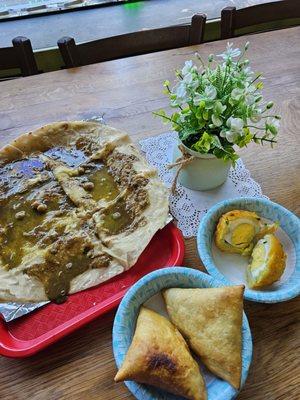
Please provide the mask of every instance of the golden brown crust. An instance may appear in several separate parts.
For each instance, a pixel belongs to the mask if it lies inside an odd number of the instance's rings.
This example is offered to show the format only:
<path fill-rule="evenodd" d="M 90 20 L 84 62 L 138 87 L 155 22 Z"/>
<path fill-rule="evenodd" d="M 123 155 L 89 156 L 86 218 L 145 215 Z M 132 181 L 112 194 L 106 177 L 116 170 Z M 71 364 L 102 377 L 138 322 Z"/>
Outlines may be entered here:
<path fill-rule="evenodd" d="M 239 390 L 240 385 L 242 362 L 241 355 L 243 298 L 244 286 L 229 287 L 202 289 L 180 289 L 174 288 L 165 290 L 163 294 L 171 320 L 183 335 L 186 339 L 193 351 L 200 356 L 204 364 L 214 373 L 218 376 L 226 380 L 235 388 Z"/>
<path fill-rule="evenodd" d="M 117 133 L 116 129 L 95 122 L 75 121 L 62 121 L 60 122 L 52 123 L 44 126 L 32 132 L 26 133 L 18 137 L 0 150 L 0 162 L 4 162 L 4 163 L 22 158 L 37 151 L 44 151 L 52 147 L 69 144 L 71 141 L 75 141 L 77 136 L 81 133 L 88 135 L 95 133 L 101 134 L 104 136 Z"/>
<path fill-rule="evenodd" d="M 222 215 L 218 222 L 215 233 L 215 242 L 218 248 L 222 251 L 230 253 L 236 253 L 244 255 L 249 255 L 253 247 L 253 243 L 249 243 L 246 248 L 242 248 L 236 247 L 229 243 L 227 243 L 224 237 L 227 232 L 228 228 L 228 223 L 235 220 L 239 218 L 245 218 L 253 221 L 258 225 L 257 217 L 259 218 L 256 213 L 244 210 L 232 210 Z"/>
<path fill-rule="evenodd" d="M 191 400 L 203 400 L 207 399 L 204 381 L 202 377 L 198 366 L 196 362 L 192 357 L 186 343 L 181 335 L 174 325 L 164 317 L 142 306 L 137 321 L 136 330 L 133 339 L 122 366 L 115 377 L 116 382 L 127 380 L 134 380 L 138 382 L 153 385 L 177 395 L 179 395 Z"/>
<path fill-rule="evenodd" d="M 265 262 L 265 265 L 263 269 L 256 278 L 252 271 L 252 263 L 249 264 L 247 270 L 247 277 L 248 283 L 250 288 L 260 288 L 274 283 L 279 280 L 284 272 L 286 265 L 286 255 L 283 248 L 282 244 L 276 236 L 272 234 L 268 234 L 262 239 L 269 242 L 269 254 Z M 256 249 L 254 248 L 252 255 L 254 258 Z M 259 242 L 257 246 L 261 245 Z"/>
<path fill-rule="evenodd" d="M 44 163 L 45 169 L 51 171 L 51 179 L 59 183 L 67 202 L 72 202 L 73 207 L 67 211 L 67 215 L 56 220 L 52 218 L 50 233 L 56 235 L 56 229 L 60 222 L 64 218 L 64 234 L 75 234 L 78 230 L 74 217 L 84 231 L 92 241 L 89 257 L 94 258 L 103 253 L 110 257 L 111 261 L 108 267 L 96 266 L 90 267 L 70 280 L 69 293 L 75 293 L 103 282 L 133 266 L 155 233 L 165 226 L 168 216 L 168 191 L 159 179 L 156 172 L 139 153 L 127 134 L 111 127 L 94 122 L 76 121 L 72 122 L 64 121 L 47 125 L 35 131 L 22 135 L 0 150 L 0 166 L 5 171 L 11 171 L 15 168 L 7 164 L 22 159 L 35 157 Z M 34 265 L 45 265 L 45 247 L 53 246 L 57 238 L 41 244 L 41 234 L 29 245 L 22 227 L 18 225 L 18 242 L 23 252 L 17 252 L 19 257 L 12 270 L 5 268 L 9 263 L 0 256 L 0 297 L 1 301 L 32 302 L 47 300 L 48 294 L 40 277 L 27 275 L 27 271 Z M 92 198 L 101 192 L 100 184 L 101 176 L 96 172 L 81 173 L 78 168 L 73 166 L 43 153 L 53 147 L 56 152 L 75 151 L 80 162 L 82 153 L 84 162 L 100 166 L 96 171 L 107 169 L 107 173 L 116 186 L 116 197 L 110 198 L 104 196 L 97 200 Z M 138 184 L 128 190 L 128 184 L 120 185 L 108 170 L 112 166 L 106 166 L 108 155 L 121 154 L 121 160 L 131 157 L 132 161 L 130 165 L 131 175 L 137 178 Z M 25 214 L 27 223 L 31 215 L 35 201 L 31 201 L 31 188 L 23 201 L 20 211 L 24 212 L 25 202 L 29 209 Z M 37 170 L 33 178 L 28 179 L 23 186 L 32 188 L 42 182 L 43 171 Z M 108 210 L 118 215 L 121 228 L 110 230 L 113 225 Z M 115 206 L 116 212 L 111 204 L 124 197 L 124 216 Z M 144 207 L 140 207 L 138 214 L 134 209 L 135 203 L 141 204 L 140 198 L 143 194 L 145 198 Z M 13 206 L 9 206 L 13 219 L 17 219 Z M 138 188 L 142 179 L 144 179 L 143 193 Z M 92 192 L 84 185 L 87 183 L 96 188 Z M 95 179 L 95 182 L 83 182 L 83 179 Z M 128 217 L 127 206 L 133 213 Z M 45 221 L 40 221 L 37 226 L 42 227 Z M 39 192 L 43 191 L 44 186 L 40 185 Z M 24 177 L 15 178 L 25 181 Z"/>
<path fill-rule="evenodd" d="M 232 210 L 222 215 L 218 222 L 215 233 L 215 244 L 223 252 L 240 254 L 246 256 L 250 255 L 255 244 L 258 240 L 266 234 L 275 232 L 278 227 L 278 223 L 268 224 L 262 224 L 261 219 L 255 212 L 244 210 Z M 249 236 L 246 236 L 246 242 L 238 244 L 230 243 L 226 239 L 226 237 L 230 232 L 232 226 L 235 222 L 239 221 L 243 224 L 247 224 L 249 228 L 253 230 Z M 240 242 L 245 242 L 245 237 L 241 237 L 239 232 L 238 237 Z"/>

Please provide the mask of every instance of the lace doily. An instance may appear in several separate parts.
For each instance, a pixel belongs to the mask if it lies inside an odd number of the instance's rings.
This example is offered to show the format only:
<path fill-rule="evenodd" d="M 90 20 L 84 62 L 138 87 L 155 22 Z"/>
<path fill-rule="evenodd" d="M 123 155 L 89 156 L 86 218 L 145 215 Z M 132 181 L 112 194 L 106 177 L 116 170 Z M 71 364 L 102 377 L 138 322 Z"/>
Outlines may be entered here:
<path fill-rule="evenodd" d="M 249 172 L 245 167 L 244 163 L 239 158 L 235 168 L 231 168 L 229 174 L 227 181 L 221 186 L 215 189 L 208 191 L 195 191 L 184 187 L 177 182 L 177 190 L 175 195 L 170 194 L 170 211 L 173 216 L 178 222 L 178 226 L 185 237 L 191 237 L 196 235 L 200 220 L 210 207 L 216 203 L 226 199 L 241 197 L 267 197 L 263 195 L 260 185 L 252 179 Z M 160 177 L 167 187 L 171 187 L 174 178 L 175 168 L 170 170 L 166 168 L 166 165 L 172 163 L 173 146 L 177 145 L 177 133 L 171 132 L 141 140 L 140 143 L 141 148 L 145 155 L 148 162 L 156 168 Z"/>

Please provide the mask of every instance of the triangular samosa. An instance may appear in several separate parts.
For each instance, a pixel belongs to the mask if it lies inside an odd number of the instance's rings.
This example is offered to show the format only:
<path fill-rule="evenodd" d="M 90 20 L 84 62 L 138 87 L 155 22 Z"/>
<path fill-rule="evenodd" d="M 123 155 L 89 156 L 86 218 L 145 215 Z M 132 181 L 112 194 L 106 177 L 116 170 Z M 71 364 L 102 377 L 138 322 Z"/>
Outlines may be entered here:
<path fill-rule="evenodd" d="M 191 348 L 201 359 L 208 369 L 215 374 L 230 383 L 234 388 L 239 389 L 240 385 L 242 362 L 241 356 L 242 334 L 243 296 L 244 286 L 239 286 L 198 289 L 187 289 L 173 288 L 165 290 L 163 294 L 170 319 L 183 335 Z"/>
<path fill-rule="evenodd" d="M 193 358 L 184 339 L 178 330 L 169 320 L 155 312 L 142 306 L 137 321 L 135 333 L 131 344 L 127 353 L 123 364 L 115 377 L 116 382 L 127 380 L 131 380 L 155 386 L 177 395 L 179 395 L 191 400 L 207 400 L 205 385 L 197 363 Z"/>

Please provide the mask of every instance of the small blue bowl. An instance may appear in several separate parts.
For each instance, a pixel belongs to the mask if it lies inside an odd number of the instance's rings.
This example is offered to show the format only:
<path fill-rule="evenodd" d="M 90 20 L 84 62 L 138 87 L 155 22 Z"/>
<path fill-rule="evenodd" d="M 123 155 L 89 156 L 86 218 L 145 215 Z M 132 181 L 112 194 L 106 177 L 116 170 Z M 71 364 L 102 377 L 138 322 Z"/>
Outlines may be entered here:
<path fill-rule="evenodd" d="M 120 368 L 130 345 L 134 334 L 136 322 L 140 306 L 163 289 L 170 287 L 195 288 L 220 287 L 225 285 L 207 274 L 201 272 L 190 268 L 178 267 L 173 267 L 157 270 L 145 276 L 132 286 L 121 302 L 115 317 L 113 328 L 113 350 L 116 363 L 118 368 Z M 125 381 L 125 384 L 134 396 L 139 400 L 183 400 L 182 397 L 176 396 L 147 385 L 137 383 L 133 381 Z M 212 375 L 206 382 L 208 396 L 208 400 L 232 400 L 237 396 L 238 392 L 230 384 Z M 242 371 L 241 388 L 246 380 L 252 357 L 252 341 L 251 334 L 247 318 L 244 312 L 243 316 L 242 335 Z"/>
<path fill-rule="evenodd" d="M 300 294 L 300 222 L 298 217 L 280 205 L 266 199 L 260 198 L 237 198 L 218 203 L 211 208 L 200 222 L 197 237 L 197 243 L 198 251 L 203 263 L 209 274 L 216 278 L 225 285 L 236 284 L 245 284 L 246 287 L 244 296 L 247 300 L 266 303 L 273 303 L 285 301 L 294 298 Z M 248 289 L 244 271 L 244 279 L 236 276 L 240 273 L 239 266 L 232 265 L 232 270 L 228 270 L 228 260 L 226 266 L 225 262 L 229 255 L 225 253 L 216 256 L 216 248 L 214 244 L 214 234 L 218 220 L 224 213 L 237 209 L 253 211 L 265 219 L 279 222 L 280 227 L 276 235 L 279 237 L 288 256 L 286 270 L 280 281 L 274 284 L 258 290 Z M 237 264 L 242 256 L 238 255 L 234 255 Z M 248 263 L 245 257 L 243 262 Z M 234 267 L 236 274 L 233 274 Z"/>

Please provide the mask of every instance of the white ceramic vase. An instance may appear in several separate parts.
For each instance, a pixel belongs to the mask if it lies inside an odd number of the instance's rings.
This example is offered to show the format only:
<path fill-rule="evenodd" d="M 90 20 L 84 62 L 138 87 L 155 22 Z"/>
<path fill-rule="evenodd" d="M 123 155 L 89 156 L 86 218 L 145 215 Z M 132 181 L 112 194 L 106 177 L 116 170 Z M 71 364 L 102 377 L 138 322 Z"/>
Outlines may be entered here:
<path fill-rule="evenodd" d="M 195 157 L 193 160 L 182 168 L 178 177 L 178 182 L 189 189 L 204 191 L 213 189 L 221 185 L 226 181 L 231 164 L 231 161 L 225 161 L 216 157 L 211 154 L 202 154 L 192 150 L 187 147 L 181 142 L 180 142 L 174 146 L 173 157 L 173 162 L 183 155 L 182 154 L 178 147 L 180 143 L 188 153 Z"/>

